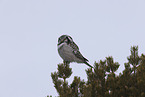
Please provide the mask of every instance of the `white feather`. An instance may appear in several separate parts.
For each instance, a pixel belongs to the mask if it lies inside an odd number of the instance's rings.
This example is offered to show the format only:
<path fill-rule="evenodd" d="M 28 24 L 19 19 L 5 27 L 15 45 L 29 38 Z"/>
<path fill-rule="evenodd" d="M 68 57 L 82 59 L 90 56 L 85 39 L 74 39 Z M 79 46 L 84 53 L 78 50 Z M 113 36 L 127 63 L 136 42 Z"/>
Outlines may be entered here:
<path fill-rule="evenodd" d="M 59 45 L 58 46 L 58 50 L 59 54 L 64 61 L 73 62 L 75 62 L 82 63 L 83 61 L 76 57 L 73 52 L 73 48 L 68 45 L 66 44 L 68 43 L 63 43 Z"/>

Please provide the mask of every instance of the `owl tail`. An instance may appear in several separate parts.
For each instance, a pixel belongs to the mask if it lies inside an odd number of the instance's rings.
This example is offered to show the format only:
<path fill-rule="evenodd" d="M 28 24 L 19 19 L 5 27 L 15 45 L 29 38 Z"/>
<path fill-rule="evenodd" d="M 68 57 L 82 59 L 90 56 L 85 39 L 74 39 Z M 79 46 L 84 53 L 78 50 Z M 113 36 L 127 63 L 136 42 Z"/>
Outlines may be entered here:
<path fill-rule="evenodd" d="M 84 61 L 85 64 L 92 68 L 94 67 L 89 64 L 90 63 L 85 62 Z"/>

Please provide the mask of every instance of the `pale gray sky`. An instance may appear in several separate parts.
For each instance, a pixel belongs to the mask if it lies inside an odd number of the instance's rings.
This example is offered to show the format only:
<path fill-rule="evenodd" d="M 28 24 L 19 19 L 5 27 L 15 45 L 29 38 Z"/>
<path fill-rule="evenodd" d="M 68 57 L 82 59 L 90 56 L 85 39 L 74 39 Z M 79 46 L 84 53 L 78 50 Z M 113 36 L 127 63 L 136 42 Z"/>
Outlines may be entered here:
<path fill-rule="evenodd" d="M 71 36 L 79 47 L 82 54 L 89 60 L 90 64 L 92 64 L 96 61 L 103 60 L 108 56 L 113 56 L 114 60 L 120 63 L 120 67 L 118 73 L 124 69 L 124 62 L 127 62 L 127 58 L 130 54 L 130 47 L 133 45 L 139 45 L 139 54 L 144 53 L 145 51 L 145 0 L 0 0 L 0 97 L 45 97 L 48 95 L 58 96 L 51 78 L 51 72 L 57 71 L 57 64 L 62 62 L 62 60 L 59 56 L 57 50 L 57 40 L 59 36 L 63 34 L 67 34 Z M 72 63 L 71 66 L 73 73 L 69 80 L 70 84 L 74 76 L 80 76 L 81 78 L 86 80 L 86 75 L 85 71 L 88 67 L 83 64 Z"/>

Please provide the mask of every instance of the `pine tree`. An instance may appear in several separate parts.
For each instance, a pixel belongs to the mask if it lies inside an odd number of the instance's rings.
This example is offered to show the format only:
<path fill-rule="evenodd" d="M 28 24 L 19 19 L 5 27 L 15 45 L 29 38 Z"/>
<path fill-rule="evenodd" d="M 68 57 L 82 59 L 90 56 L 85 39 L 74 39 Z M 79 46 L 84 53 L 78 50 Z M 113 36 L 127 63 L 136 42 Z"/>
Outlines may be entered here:
<path fill-rule="evenodd" d="M 68 67 L 70 66 L 69 65 L 63 64 L 58 64 L 58 71 L 53 73 L 51 73 L 51 76 L 53 80 L 54 86 L 59 94 L 60 96 L 61 97 L 71 97 L 72 91 L 70 87 L 68 86 L 68 82 L 65 80 L 70 77 L 72 73 L 72 69 Z"/>
<path fill-rule="evenodd" d="M 118 96 L 117 93 L 117 88 L 118 90 L 117 84 L 117 80 L 118 80 L 116 76 L 115 71 L 117 71 L 119 67 L 120 66 L 118 62 L 115 62 L 115 64 L 112 57 L 108 57 L 107 59 L 106 57 L 107 62 L 107 66 L 106 70 L 108 73 L 106 84 L 108 89 L 110 92 L 110 96 L 113 97 L 117 97 Z"/>
<path fill-rule="evenodd" d="M 141 57 L 140 65 L 138 66 L 137 71 L 137 82 L 139 94 L 138 96 L 143 97 L 145 97 L 145 55 L 142 54 Z"/>
<path fill-rule="evenodd" d="M 132 46 L 130 52 L 131 50 L 131 54 L 128 58 L 127 56 L 128 62 L 124 64 L 125 68 L 125 70 L 123 70 L 123 74 L 120 74 L 119 77 L 119 82 L 118 82 L 120 87 L 120 91 L 119 92 L 120 96 L 127 97 L 138 97 L 139 93 L 139 91 L 137 83 L 137 69 L 139 65 L 140 59 L 139 55 L 138 54 L 138 46 Z"/>
<path fill-rule="evenodd" d="M 72 73 L 72 68 L 70 68 L 68 64 L 58 64 L 58 71 L 53 73 L 51 73 L 51 76 L 53 80 L 54 86 L 59 94 L 60 97 L 79 97 L 83 95 L 84 93 L 84 86 L 85 82 L 84 81 L 79 78 L 81 77 L 74 76 L 74 78 L 73 82 L 69 85 L 67 80 L 66 79 L 70 77 Z"/>
<path fill-rule="evenodd" d="M 138 54 L 138 46 L 135 46 L 131 47 L 131 55 L 127 58 L 128 60 L 128 64 L 129 64 L 133 67 L 131 68 L 132 70 L 131 78 L 132 80 L 132 84 L 130 88 L 131 94 L 130 92 L 130 96 L 135 96 L 136 97 L 140 94 L 138 94 L 138 90 L 137 87 L 138 89 L 137 82 L 137 68 L 139 65 L 140 58 Z"/>
<path fill-rule="evenodd" d="M 90 94 L 89 92 L 90 96 L 87 97 L 105 97 L 106 88 L 105 84 L 106 70 L 106 61 L 104 61 L 100 60 L 100 63 L 97 63 L 95 62 L 94 66 L 95 64 L 94 68 L 95 66 L 94 70 L 90 69 L 86 70 L 87 76 L 88 76 L 88 80 L 86 85 L 88 85 L 90 89 L 89 90 Z"/>
<path fill-rule="evenodd" d="M 128 58 L 127 56 L 128 62 L 124 64 L 125 68 L 122 73 L 120 73 L 118 77 L 115 73 L 118 69 L 120 65 L 118 62 L 114 62 L 113 57 L 106 57 L 106 58 L 103 62 L 101 59 L 98 63 L 96 62 L 94 63 L 94 67 L 93 69 L 91 68 L 86 69 L 87 79 L 87 81 L 81 80 L 81 78 L 77 76 L 74 76 L 74 79 L 71 84 L 68 84 L 68 83 L 67 79 L 71 76 L 72 72 L 72 68 L 69 67 L 69 64 L 58 64 L 57 72 L 51 73 L 51 76 L 55 87 L 60 97 L 145 97 L 145 56 L 143 53 L 140 57 L 138 54 L 138 46 L 133 46 L 130 51 L 132 52 Z M 47 96 L 50 97 L 52 96 Z"/>

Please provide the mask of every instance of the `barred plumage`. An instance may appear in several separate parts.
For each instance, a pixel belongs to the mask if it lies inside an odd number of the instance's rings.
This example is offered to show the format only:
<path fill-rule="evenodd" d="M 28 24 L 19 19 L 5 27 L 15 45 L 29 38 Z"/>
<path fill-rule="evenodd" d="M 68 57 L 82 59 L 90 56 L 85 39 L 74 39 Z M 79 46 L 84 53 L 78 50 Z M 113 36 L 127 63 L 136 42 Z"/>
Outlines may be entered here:
<path fill-rule="evenodd" d="M 80 53 L 79 48 L 75 43 L 71 37 L 67 35 L 63 35 L 59 37 L 58 42 L 58 52 L 61 57 L 64 61 L 66 63 L 75 62 L 80 63 L 84 63 L 90 67 L 93 68 L 92 66 L 87 63 L 89 61 L 85 58 L 84 58 L 82 54 Z"/>

